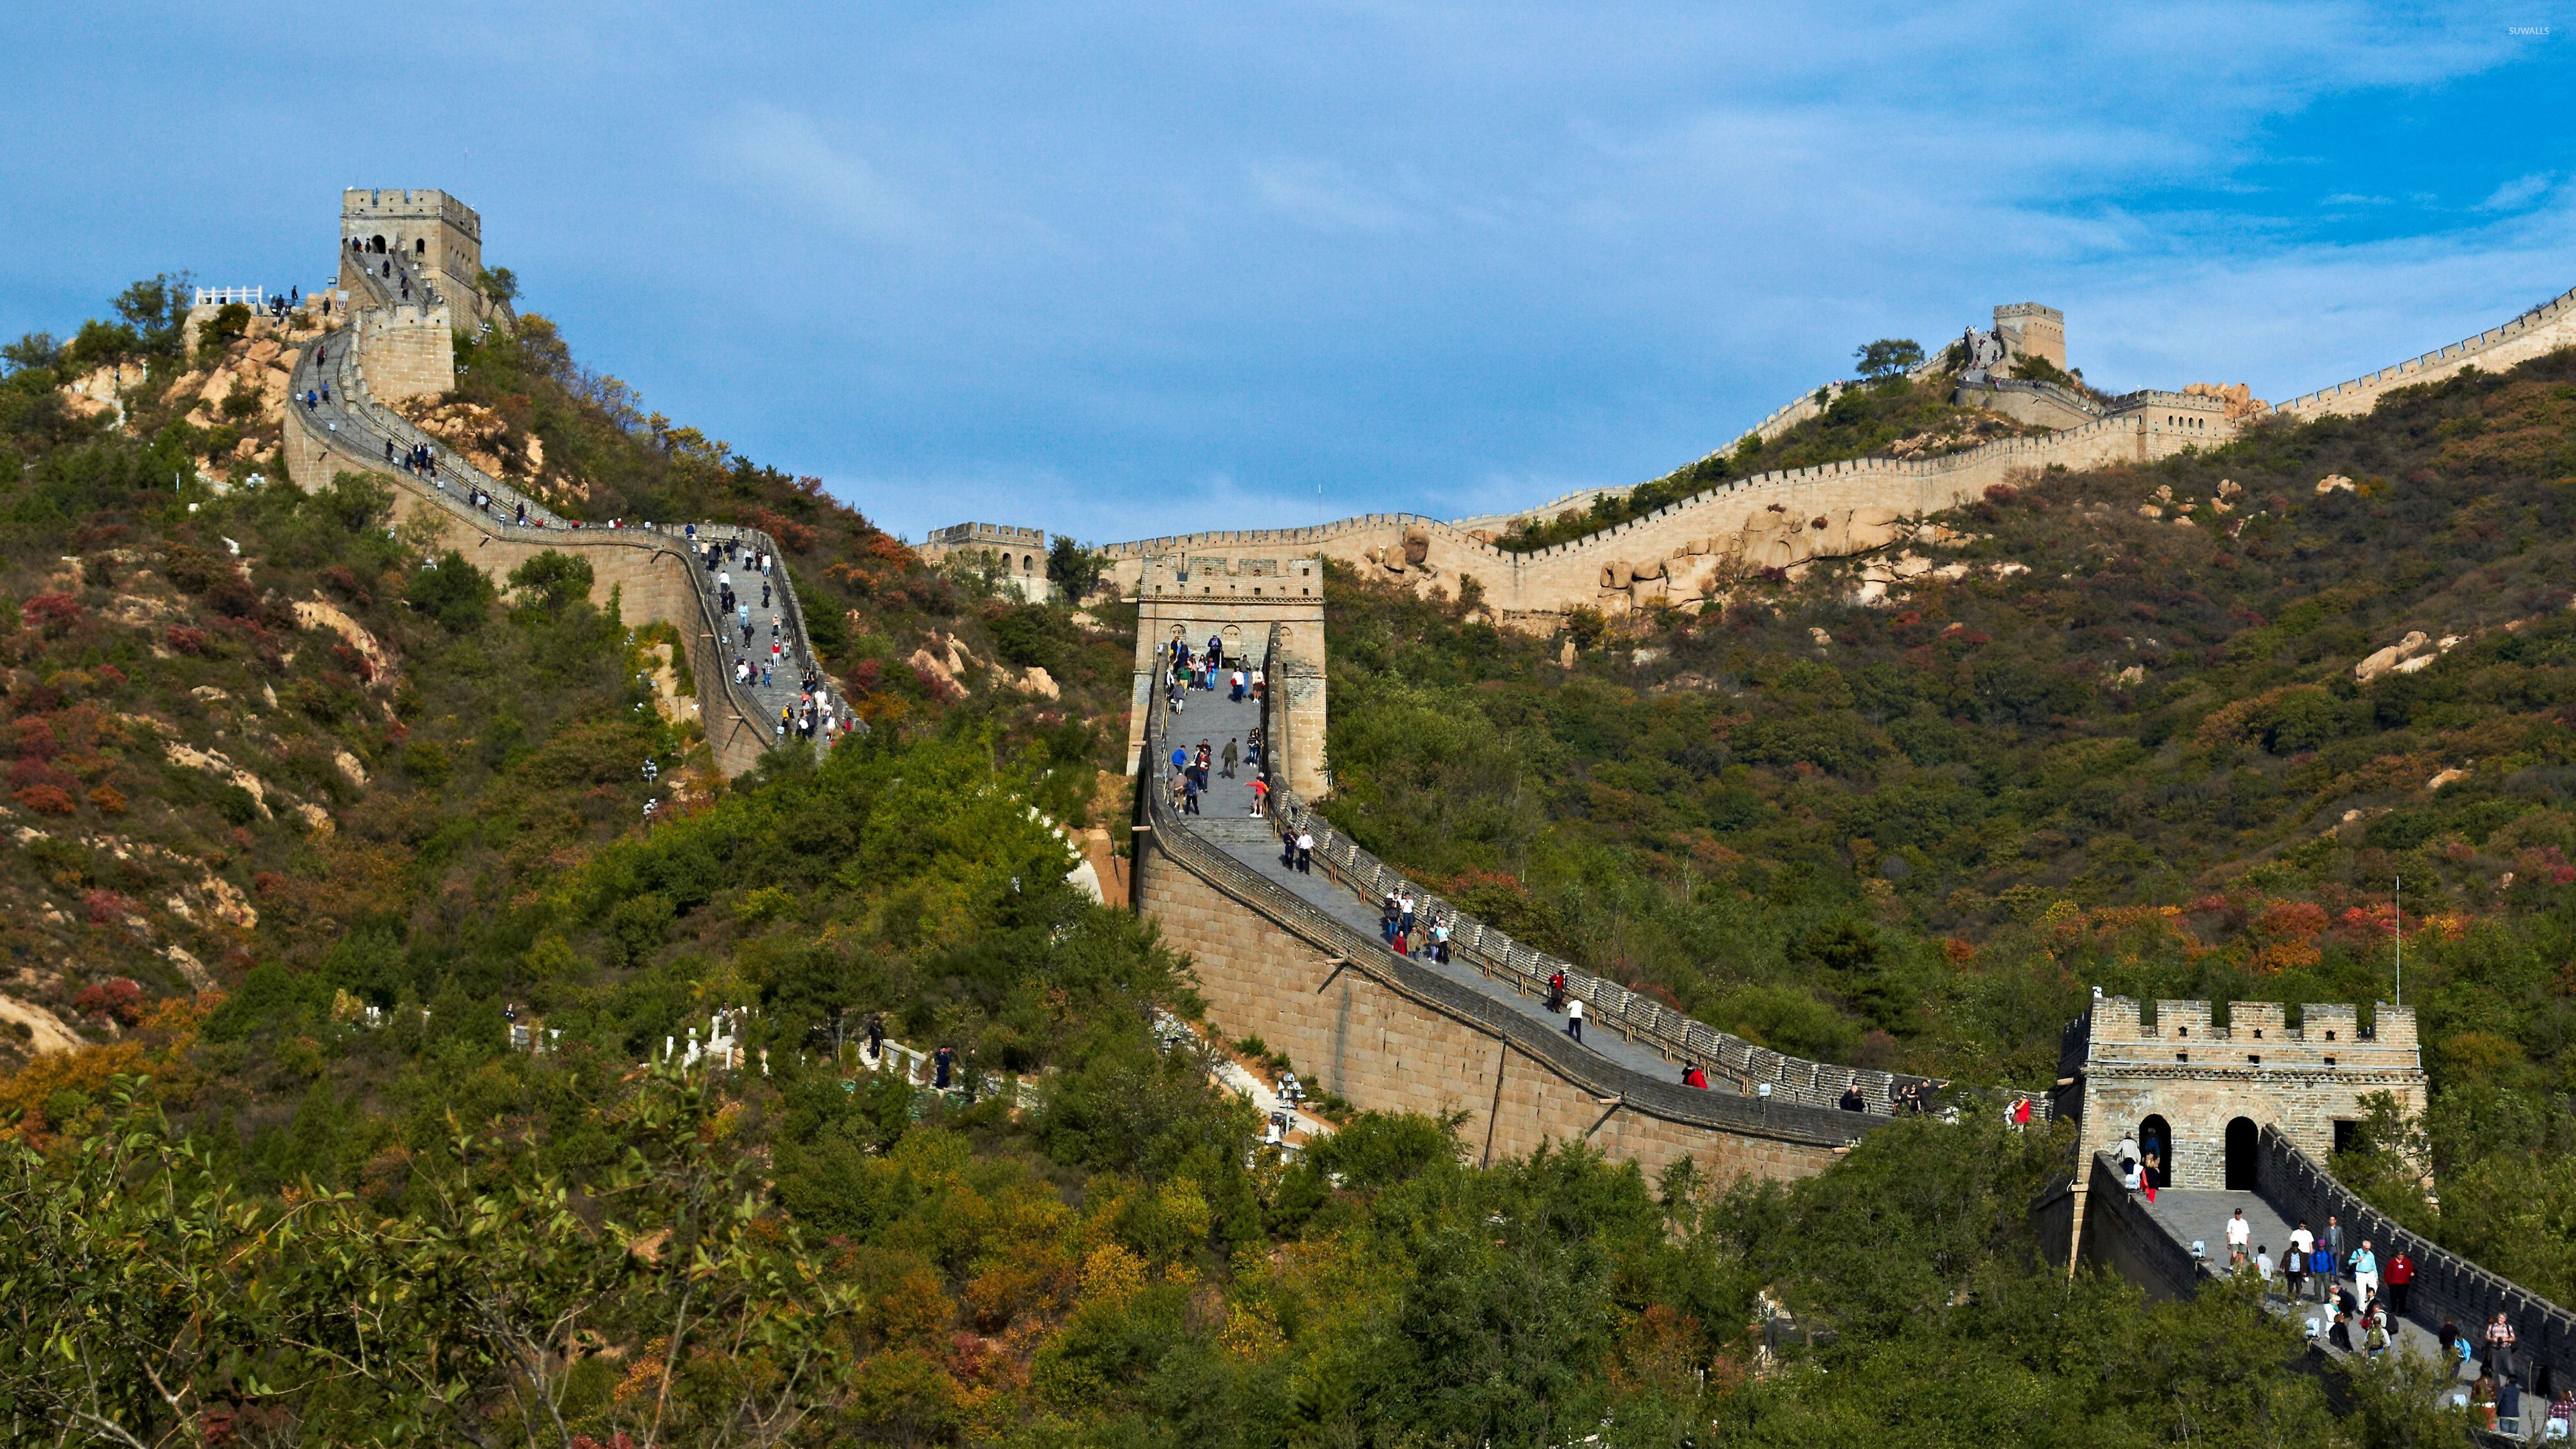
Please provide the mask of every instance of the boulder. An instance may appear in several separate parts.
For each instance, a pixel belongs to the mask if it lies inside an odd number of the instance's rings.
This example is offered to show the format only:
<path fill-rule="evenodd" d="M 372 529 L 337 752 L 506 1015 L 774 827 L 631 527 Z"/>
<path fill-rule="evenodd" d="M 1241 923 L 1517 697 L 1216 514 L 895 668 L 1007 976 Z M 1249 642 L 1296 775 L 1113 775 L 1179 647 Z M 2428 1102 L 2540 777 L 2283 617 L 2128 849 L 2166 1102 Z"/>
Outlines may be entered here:
<path fill-rule="evenodd" d="M 2422 654 L 2430 641 L 2422 631 L 2410 631 L 2397 643 L 2383 648 L 2367 656 L 2354 667 L 2356 681 L 2365 682 L 2398 670 L 2405 664 L 2423 655 L 2423 663 L 2428 663 L 2433 656 Z M 2422 668 L 2422 663 L 2416 663 L 2415 668 Z"/>
<path fill-rule="evenodd" d="M 1426 531 L 1419 529 L 1409 529 L 1403 537 L 1402 550 L 1405 562 L 1409 565 L 1419 567 L 1426 563 L 1430 545 L 1430 538 Z"/>
<path fill-rule="evenodd" d="M 2315 490 L 2319 497 L 2335 491 L 2352 492 L 2355 487 L 2352 479 L 2339 474 L 2329 475 L 2318 482 Z"/>
<path fill-rule="evenodd" d="M 1847 526 L 1846 545 L 1853 552 L 1873 550 L 1893 543 L 1900 537 L 1902 517 L 1897 510 L 1881 506 L 1865 506 L 1852 509 Z"/>

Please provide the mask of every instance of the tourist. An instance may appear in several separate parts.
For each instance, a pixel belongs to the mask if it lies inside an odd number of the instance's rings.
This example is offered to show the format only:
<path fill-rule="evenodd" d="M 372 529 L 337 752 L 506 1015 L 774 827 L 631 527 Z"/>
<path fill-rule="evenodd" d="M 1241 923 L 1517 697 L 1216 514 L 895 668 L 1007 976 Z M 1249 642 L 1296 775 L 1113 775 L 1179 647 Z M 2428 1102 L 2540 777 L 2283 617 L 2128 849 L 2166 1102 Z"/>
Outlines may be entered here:
<path fill-rule="evenodd" d="M 2350 1330 L 2349 1321 L 2346 1312 L 2338 1307 L 2333 1316 L 2332 1325 L 2328 1333 L 2328 1340 L 2334 1347 L 2346 1353 L 2354 1352 L 2355 1346 Z"/>
<path fill-rule="evenodd" d="M 1250 784 L 1251 799 L 1250 810 L 1251 818 L 1264 818 L 1266 814 L 1266 803 L 1270 788 L 1266 780 L 1256 777 Z"/>
<path fill-rule="evenodd" d="M 943 1045 L 935 1052 L 934 1063 L 935 1077 L 933 1085 L 937 1090 L 948 1090 L 951 1085 L 951 1074 L 955 1053 L 952 1046 Z"/>
<path fill-rule="evenodd" d="M 1231 779 L 1236 777 L 1236 770 L 1240 757 L 1237 741 L 1231 737 L 1223 749 L 1221 758 L 1223 778 Z"/>
<path fill-rule="evenodd" d="M 2496 1391 L 2495 1380 L 2483 1371 L 2474 1381 L 2469 1392 L 2470 1404 L 2476 1423 L 2490 1430 L 2494 1428 Z"/>
<path fill-rule="evenodd" d="M 1202 787 L 1197 774 L 1193 773 L 1184 777 L 1183 804 L 1183 813 L 1194 816 L 1201 814 L 1199 799 Z"/>
<path fill-rule="evenodd" d="M 2326 1226 L 2320 1235 L 2318 1245 L 2328 1255 L 2329 1273 L 2339 1272 L 2348 1259 L 2343 1230 L 2336 1215 L 2329 1215 Z"/>
<path fill-rule="evenodd" d="M 2258 1245 L 2254 1259 L 2255 1270 L 2259 1281 L 2268 1287 L 2275 1271 L 2275 1263 L 2266 1245 Z"/>
<path fill-rule="evenodd" d="M 2518 1337 L 2506 1314 L 2498 1312 L 2485 1330 L 2485 1372 L 2499 1377 L 2512 1375 L 2514 1366 L 2514 1351 Z"/>
<path fill-rule="evenodd" d="M 1567 1017 L 1566 1033 L 1578 1043 L 1583 1040 L 1584 1005 L 1580 998 L 1574 998 L 1568 1002 L 1566 1007 Z"/>
<path fill-rule="evenodd" d="M 2282 1260 L 2286 1291 L 2293 1301 L 2303 1301 L 2305 1281 L 2309 1265 L 2308 1251 L 2303 1245 L 2307 1237 L 2303 1223 L 2293 1234 L 2288 1248 Z"/>
<path fill-rule="evenodd" d="M 2576 1430 L 2576 1388 L 2562 1387 L 2548 1409 L 2543 1434 L 2546 1439 L 2567 1441 L 2572 1430 Z"/>
<path fill-rule="evenodd" d="M 1563 971 L 1559 969 L 1552 972 L 1547 981 L 1548 994 L 1546 1004 L 1549 1011 L 1553 1013 L 1562 1013 L 1565 1008 L 1567 992 L 1567 981 Z"/>
<path fill-rule="evenodd" d="M 1867 1112 L 1866 1102 L 1857 1080 L 1853 1080 L 1840 1097 L 1838 1105 L 1841 1110 L 1852 1112 Z"/>
<path fill-rule="evenodd" d="M 2245 1267 L 2251 1240 L 2251 1226 L 2244 1217 L 2243 1208 L 2238 1208 L 2225 1226 L 2225 1235 L 2229 1250 L 2229 1266 L 2232 1271 Z"/>
<path fill-rule="evenodd" d="M 1392 944 L 1401 914 L 1397 906 L 1395 893 L 1390 890 L 1384 896 L 1380 904 L 1380 919 L 1379 926 L 1382 942 Z"/>
<path fill-rule="evenodd" d="M 1433 926 L 1431 932 L 1434 960 L 1443 965 L 1449 964 L 1451 957 L 1450 945 L 1453 926 L 1448 918 L 1443 918 Z"/>
<path fill-rule="evenodd" d="M 1696 1063 L 1685 1065 L 1681 1080 L 1683 1085 L 1701 1090 L 1707 1090 L 1708 1084 L 1704 1070 Z"/>
<path fill-rule="evenodd" d="M 2349 1262 L 2358 1297 L 2366 1301 L 2376 1296 L 2379 1284 L 2379 1268 L 2373 1245 L 2369 1240 L 2365 1240 L 2351 1255 Z"/>
<path fill-rule="evenodd" d="M 2400 1244 L 2386 1264 L 2386 1279 L 2391 1309 L 2401 1319 L 2408 1315 L 2415 1264 Z"/>
<path fill-rule="evenodd" d="M 1296 868 L 1300 874 L 1310 874 L 1314 847 L 1314 840 L 1310 830 L 1301 827 L 1296 844 L 1297 859 Z"/>
<path fill-rule="evenodd" d="M 2363 1348 L 2370 1358 L 2377 1359 L 2383 1356 L 2389 1347 L 2390 1335 L 2383 1315 L 2373 1310 L 2367 1317 L 2363 1341 Z"/>
<path fill-rule="evenodd" d="M 2496 1415 L 2500 1426 L 2509 1421 L 2512 1426 L 2510 1432 L 2518 1437 L 2522 1431 L 2520 1423 L 2522 1391 L 2518 1378 L 2507 1376 L 2497 1390 L 2496 1403 Z"/>

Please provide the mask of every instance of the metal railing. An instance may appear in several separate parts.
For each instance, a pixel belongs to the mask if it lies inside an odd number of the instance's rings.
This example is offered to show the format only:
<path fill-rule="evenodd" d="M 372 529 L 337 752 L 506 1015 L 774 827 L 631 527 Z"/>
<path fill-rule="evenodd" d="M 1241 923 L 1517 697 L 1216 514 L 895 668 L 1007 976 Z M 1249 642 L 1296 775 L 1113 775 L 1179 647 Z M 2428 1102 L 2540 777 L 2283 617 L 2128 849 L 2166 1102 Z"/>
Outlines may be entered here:
<path fill-rule="evenodd" d="M 564 543 L 570 534 L 585 546 L 615 545 L 669 549 L 690 573 L 705 635 L 718 648 L 733 620 L 719 613 L 712 583 L 699 555 L 686 548 L 687 528 L 662 525 L 640 528 L 580 528 L 465 462 L 449 444 L 423 431 L 371 396 L 356 343 L 361 331 L 355 314 L 388 303 L 389 293 L 371 272 L 363 272 L 368 298 L 354 298 L 350 318 L 306 349 L 290 404 L 308 436 L 375 473 L 390 472 L 417 485 L 409 491 L 490 536 L 530 544 Z M 702 524 L 695 535 L 702 544 L 733 540 L 769 552 L 779 561 L 773 575 L 789 656 L 800 671 L 821 674 L 783 558 L 766 532 L 741 526 Z M 722 667 L 718 688 L 740 724 L 768 745 L 776 742 L 767 705 Z M 392 441 L 398 453 L 425 446 L 432 462 L 428 478 L 376 455 L 365 445 Z M 346 430 L 319 425 L 318 411 L 304 408 L 302 398 L 326 381 L 337 390 L 332 421 L 346 421 Z M 479 489 L 513 508 L 528 503 L 530 524 L 482 513 L 463 495 Z M 317 350 L 331 353 L 327 361 L 316 362 Z"/>
<path fill-rule="evenodd" d="M 1151 768 L 1143 784 L 1146 824 L 1155 848 L 1174 858 L 1199 879 L 1328 953 L 1339 968 L 1352 970 L 1432 1010 L 1465 1021 L 1503 1039 L 1611 1107 L 1630 1106 L 1655 1117 L 1705 1128 L 1831 1147 L 1845 1146 L 1861 1131 L 1888 1121 L 1886 1114 L 1857 1114 L 1776 1090 L 1770 1097 L 1701 1090 L 1619 1065 L 1532 1020 L 1465 982 L 1393 954 L 1384 944 L 1265 877 L 1202 837 L 1161 788 L 1162 768 Z M 1167 732 L 1169 659 L 1158 660 L 1148 699 L 1148 761 L 1158 757 Z M 1276 760 L 1265 733 L 1265 771 Z"/>

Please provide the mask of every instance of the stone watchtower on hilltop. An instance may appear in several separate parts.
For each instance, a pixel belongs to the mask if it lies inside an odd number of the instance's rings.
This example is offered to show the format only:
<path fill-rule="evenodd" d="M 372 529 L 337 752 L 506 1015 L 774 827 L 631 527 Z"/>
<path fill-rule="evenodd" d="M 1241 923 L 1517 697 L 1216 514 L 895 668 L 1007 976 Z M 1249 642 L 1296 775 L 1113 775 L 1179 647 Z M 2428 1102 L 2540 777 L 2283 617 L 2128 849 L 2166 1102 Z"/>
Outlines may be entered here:
<path fill-rule="evenodd" d="M 352 268 L 379 271 L 394 257 L 460 312 L 477 322 L 488 319 L 498 305 L 482 292 L 483 265 L 479 213 L 442 190 L 352 188 L 344 191 L 341 224 L 342 286 Z"/>
<path fill-rule="evenodd" d="M 2039 357 L 2062 371 L 2067 367 L 2064 315 L 2059 309 L 2035 303 L 1999 304 L 1993 311 L 1996 333 L 2003 341 L 2009 360 Z"/>
<path fill-rule="evenodd" d="M 2318 1162 L 2349 1144 L 2354 1129 L 2370 1115 L 2363 1099 L 2385 1092 L 2410 1116 L 2424 1111 L 2426 1091 L 2412 1009 L 2380 1002 L 2366 1030 L 2353 1004 L 2304 1004 L 2299 1027 L 2289 1027 L 2282 1004 L 2238 1001 L 2228 1006 L 2228 1025 L 2216 1026 L 2209 1001 L 2158 1000 L 2151 1024 L 2134 998 L 2101 995 L 2097 988 L 2090 1011 L 2064 1030 L 2054 1108 L 2081 1123 L 2074 1209 L 2076 1240 L 2081 1239 L 2090 1162 L 2097 1153 L 2127 1141 L 2156 1158 L 2155 1186 L 2191 1190 L 2255 1190 L 2260 1128 L 2268 1124 Z"/>

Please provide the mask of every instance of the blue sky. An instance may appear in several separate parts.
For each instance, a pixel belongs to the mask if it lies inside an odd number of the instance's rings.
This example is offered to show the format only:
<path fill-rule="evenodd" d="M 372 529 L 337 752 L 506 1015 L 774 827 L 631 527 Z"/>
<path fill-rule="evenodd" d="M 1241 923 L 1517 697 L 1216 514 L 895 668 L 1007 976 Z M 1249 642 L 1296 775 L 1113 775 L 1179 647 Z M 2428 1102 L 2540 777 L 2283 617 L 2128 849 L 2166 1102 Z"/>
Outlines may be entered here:
<path fill-rule="evenodd" d="M 341 186 L 445 186 L 481 210 L 487 250 L 589 363 L 758 461 L 810 474 L 907 536 L 964 517 L 1037 524 L 1097 541 L 1393 508 L 1456 516 L 1652 476 L 1717 446 L 1884 334 L 1944 340 L 2003 300 L 2065 308 L 2073 360 L 2109 388 L 2241 380 L 2278 399 L 2459 338 L 2576 284 L 2576 6 L 2544 3 L 2374 10 L 2337 4 L 1841 7 L 1469 4 L 731 6 L 422 4 L 391 8 L 207 3 L 11 10 L 0 24 L 0 333 L 70 329 L 131 277 L 184 266 L 209 283 L 313 284 L 328 272 Z"/>

